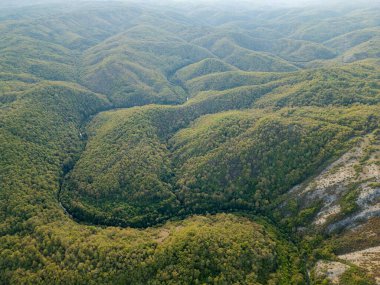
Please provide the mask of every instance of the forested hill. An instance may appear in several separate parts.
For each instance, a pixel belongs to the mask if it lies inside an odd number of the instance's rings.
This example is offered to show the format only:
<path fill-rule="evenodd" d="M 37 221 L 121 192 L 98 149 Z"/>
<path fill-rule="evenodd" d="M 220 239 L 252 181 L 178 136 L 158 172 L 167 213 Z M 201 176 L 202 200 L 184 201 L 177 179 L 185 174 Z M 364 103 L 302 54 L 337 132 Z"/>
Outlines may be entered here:
<path fill-rule="evenodd" d="M 0 284 L 372 284 L 379 284 L 380 222 L 380 6 L 375 3 L 325 6 L 289 7 L 251 5 L 208 4 L 92 1 L 80 2 L 43 1 L 32 4 L 0 2 Z"/>

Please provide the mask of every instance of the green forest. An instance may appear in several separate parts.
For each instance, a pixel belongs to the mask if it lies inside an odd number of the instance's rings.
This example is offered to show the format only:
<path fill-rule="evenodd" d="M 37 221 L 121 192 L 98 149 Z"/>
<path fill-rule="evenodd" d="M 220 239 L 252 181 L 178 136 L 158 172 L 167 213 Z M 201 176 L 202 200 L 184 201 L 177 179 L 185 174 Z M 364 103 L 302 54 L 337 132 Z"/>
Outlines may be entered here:
<path fill-rule="evenodd" d="M 378 255 L 364 254 L 366 264 L 350 259 L 351 254 L 380 247 L 380 8 L 377 3 L 317 7 L 262 7 L 243 3 L 239 6 L 178 3 L 78 1 L 69 3 L 45 1 L 29 4 L 6 1 L 0 5 L 0 284 L 131 284 L 362 285 L 377 285 L 380 281 Z M 335 271 L 325 265 L 342 268 Z"/>

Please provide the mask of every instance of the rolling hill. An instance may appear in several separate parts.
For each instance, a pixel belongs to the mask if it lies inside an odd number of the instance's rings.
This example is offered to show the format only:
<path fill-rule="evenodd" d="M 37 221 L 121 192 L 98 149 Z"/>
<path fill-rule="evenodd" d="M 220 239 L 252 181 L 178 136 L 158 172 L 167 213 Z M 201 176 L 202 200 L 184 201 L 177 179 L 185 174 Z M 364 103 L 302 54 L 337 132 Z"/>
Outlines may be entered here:
<path fill-rule="evenodd" d="M 39 4 L 1 4 L 0 19 L 0 284 L 315 284 L 379 285 L 380 143 L 380 113 L 379 6 L 345 5 L 294 7 L 262 7 L 242 4 L 234 9 L 223 3 L 216 5 L 177 3 L 79 1 L 66 3 L 45 1 Z"/>

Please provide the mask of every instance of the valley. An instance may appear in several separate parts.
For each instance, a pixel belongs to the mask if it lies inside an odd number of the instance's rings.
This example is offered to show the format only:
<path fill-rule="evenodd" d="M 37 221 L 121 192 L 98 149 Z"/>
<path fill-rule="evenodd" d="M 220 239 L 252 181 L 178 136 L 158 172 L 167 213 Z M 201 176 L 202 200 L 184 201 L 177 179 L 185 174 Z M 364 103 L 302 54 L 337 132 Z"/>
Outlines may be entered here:
<path fill-rule="evenodd" d="M 0 6 L 0 284 L 343 284 L 379 284 L 380 206 L 380 36 L 379 5 L 338 5 L 333 7 L 260 7 L 243 5 L 233 10 L 226 4 L 218 6 L 171 2 L 166 5 L 132 2 L 80 2 L 76 3 L 47 3 L 22 7 Z"/>

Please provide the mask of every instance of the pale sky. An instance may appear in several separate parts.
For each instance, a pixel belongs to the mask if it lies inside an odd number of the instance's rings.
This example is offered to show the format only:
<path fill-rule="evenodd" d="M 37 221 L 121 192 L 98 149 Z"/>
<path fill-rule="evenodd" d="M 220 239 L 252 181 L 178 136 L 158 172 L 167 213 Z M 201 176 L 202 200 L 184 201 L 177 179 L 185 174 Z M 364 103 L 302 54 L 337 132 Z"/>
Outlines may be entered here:
<path fill-rule="evenodd" d="M 325 5 L 333 5 L 338 3 L 349 6 L 352 5 L 363 5 L 363 7 L 375 5 L 380 5 L 380 0 L 189 0 L 121 0 L 0 0 L 0 5 L 11 6 L 20 6 L 37 4 L 46 3 L 60 3 L 58 2 L 67 3 L 89 2 L 93 1 L 112 2 L 133 2 L 137 3 L 146 2 L 153 4 L 157 4 L 161 5 L 177 3 L 185 4 L 189 5 L 194 4 L 213 4 L 213 5 L 222 3 L 235 6 L 240 4 L 256 6 L 271 6 L 273 7 L 290 6 Z"/>

